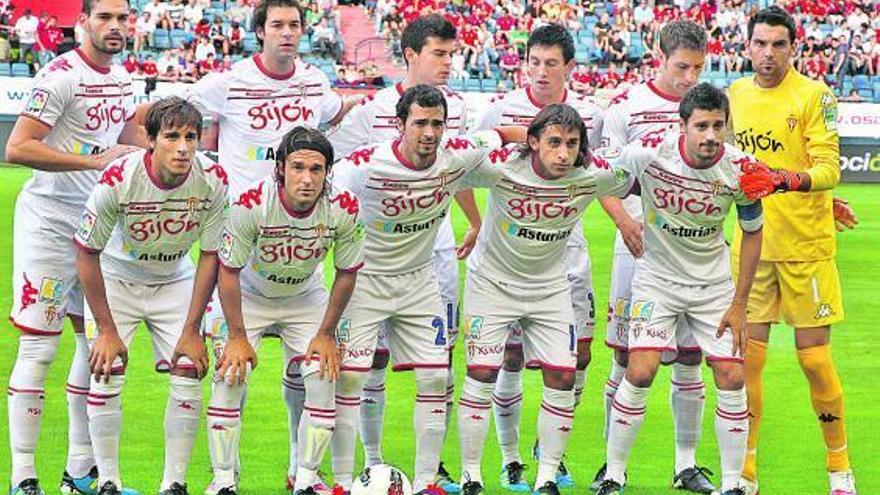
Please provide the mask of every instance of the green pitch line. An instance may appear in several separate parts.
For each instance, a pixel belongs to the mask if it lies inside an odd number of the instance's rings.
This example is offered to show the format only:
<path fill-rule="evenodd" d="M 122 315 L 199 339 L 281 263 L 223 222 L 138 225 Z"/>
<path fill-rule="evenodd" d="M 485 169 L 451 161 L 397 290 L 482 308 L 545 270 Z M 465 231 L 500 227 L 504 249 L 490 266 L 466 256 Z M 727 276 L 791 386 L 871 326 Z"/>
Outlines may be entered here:
<path fill-rule="evenodd" d="M 848 320 L 833 331 L 834 353 L 846 391 L 849 445 L 861 494 L 880 493 L 880 471 L 876 468 L 880 450 L 875 424 L 880 418 L 875 392 L 880 389 L 880 353 L 876 346 L 880 267 L 875 258 L 880 231 L 880 189 L 873 185 L 843 185 L 836 193 L 849 199 L 862 220 L 857 230 L 839 235 L 838 258 L 844 291 Z M 798 367 L 790 328 L 780 327 L 774 331 L 766 373 L 766 399 L 760 459 L 761 492 L 774 495 L 827 493 L 821 434 L 810 406 L 806 383 Z M 602 395 L 611 357 L 603 342 L 613 237 L 612 226 L 597 205 L 591 206 L 584 221 L 592 259 L 597 308 L 596 340 L 583 402 L 578 409 L 566 462 L 576 481 L 576 488 L 566 492 L 581 494 L 604 457 Z M 280 394 L 281 352 L 277 339 L 267 339 L 261 348 L 259 365 L 250 383 L 244 421 L 241 456 L 244 468 L 241 489 L 244 494 L 282 494 L 287 464 L 287 414 Z M 161 476 L 163 453 L 162 416 L 165 408 L 167 377 L 153 373 L 148 335 L 142 330 L 137 336 L 130 354 L 130 366 L 123 398 L 124 420 L 120 463 L 125 484 L 146 493 L 155 493 Z M 668 371 L 661 371 L 650 399 L 647 418 L 631 457 L 629 495 L 658 495 L 680 493 L 669 489 L 673 467 L 673 434 L 668 402 Z M 64 386 L 73 349 L 72 337 L 66 332 L 46 385 L 47 395 L 37 463 L 46 492 L 54 494 L 64 466 L 67 422 Z M 415 389 L 410 373 L 389 373 L 384 452 L 387 460 L 411 474 L 413 463 L 412 407 Z M 0 312 L 7 313 L 11 305 L 12 227 L 14 197 L 30 173 L 19 168 L 0 168 L 0 280 L 5 288 L 0 294 Z M 527 478 L 534 482 L 536 464 L 528 457 L 534 440 L 540 392 L 540 375 L 529 371 L 525 375 L 525 402 L 521 451 L 528 465 Z M 199 494 L 210 481 L 207 445 L 203 428 L 198 437 L 188 479 L 191 494 Z M 709 385 L 702 442 L 697 458 L 719 473 L 713 425 L 714 393 Z M 494 434 L 490 432 L 483 465 L 488 494 L 501 494 L 497 478 L 501 460 Z M 6 384 L 15 358 L 17 333 L 6 324 L 0 335 L 0 383 Z M 6 401 L 0 402 L 0 484 L 8 480 L 9 459 Z M 458 473 L 457 430 L 453 422 L 443 451 L 449 472 Z M 463 379 L 463 353 L 455 356 L 457 384 Z M 453 216 L 459 237 L 465 224 L 459 211 Z M 711 382 L 710 370 L 703 369 L 707 384 Z M 210 390 L 205 384 L 206 404 Z"/>

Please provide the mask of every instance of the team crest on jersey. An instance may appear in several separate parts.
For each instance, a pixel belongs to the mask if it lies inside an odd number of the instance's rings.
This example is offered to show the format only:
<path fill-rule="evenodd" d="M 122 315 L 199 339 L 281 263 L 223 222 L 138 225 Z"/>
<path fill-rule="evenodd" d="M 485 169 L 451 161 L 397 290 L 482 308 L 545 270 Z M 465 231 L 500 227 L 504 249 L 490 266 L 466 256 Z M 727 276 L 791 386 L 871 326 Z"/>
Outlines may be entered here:
<path fill-rule="evenodd" d="M 725 186 L 720 180 L 714 180 L 709 183 L 710 187 L 711 193 L 713 197 L 720 195 L 724 192 Z"/>
<path fill-rule="evenodd" d="M 96 223 L 96 216 L 92 213 L 87 210 L 83 214 L 78 231 L 77 232 L 77 237 L 85 241 L 90 240 L 92 234 Z"/>
<path fill-rule="evenodd" d="M 186 200 L 187 209 L 190 216 L 193 216 L 200 202 L 199 198 L 191 197 Z"/>
<path fill-rule="evenodd" d="M 299 84 L 299 89 L 300 97 L 304 98 L 306 97 L 308 93 L 308 89 L 304 81 Z"/>
<path fill-rule="evenodd" d="M 579 189 L 578 185 L 576 184 L 569 184 L 566 188 L 566 193 L 569 199 L 569 200 L 573 200 L 577 194 Z"/>
<path fill-rule="evenodd" d="M 328 232 L 328 227 L 323 224 L 319 223 L 314 227 L 315 233 L 316 236 L 320 239 L 324 237 Z"/>
<path fill-rule="evenodd" d="M 797 126 L 798 120 L 794 115 L 790 115 L 786 120 L 787 126 L 790 132 L 793 132 L 796 126 Z"/>
<path fill-rule="evenodd" d="M 35 88 L 33 90 L 25 108 L 24 112 L 36 117 L 40 117 L 48 103 L 51 94 L 46 90 Z"/>

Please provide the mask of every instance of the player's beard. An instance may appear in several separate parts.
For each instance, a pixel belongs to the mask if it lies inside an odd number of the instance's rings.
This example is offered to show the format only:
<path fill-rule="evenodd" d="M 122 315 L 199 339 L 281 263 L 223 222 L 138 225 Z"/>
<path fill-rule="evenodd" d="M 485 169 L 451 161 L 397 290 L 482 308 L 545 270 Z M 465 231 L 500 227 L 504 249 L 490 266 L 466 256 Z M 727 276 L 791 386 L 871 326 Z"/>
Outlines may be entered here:
<path fill-rule="evenodd" d="M 122 52 L 126 46 L 126 39 L 124 35 L 120 34 L 121 41 L 118 49 L 114 49 L 108 48 L 105 39 L 97 37 L 91 30 L 88 34 L 91 43 L 94 48 L 99 51 L 106 54 L 111 55 L 115 55 Z"/>

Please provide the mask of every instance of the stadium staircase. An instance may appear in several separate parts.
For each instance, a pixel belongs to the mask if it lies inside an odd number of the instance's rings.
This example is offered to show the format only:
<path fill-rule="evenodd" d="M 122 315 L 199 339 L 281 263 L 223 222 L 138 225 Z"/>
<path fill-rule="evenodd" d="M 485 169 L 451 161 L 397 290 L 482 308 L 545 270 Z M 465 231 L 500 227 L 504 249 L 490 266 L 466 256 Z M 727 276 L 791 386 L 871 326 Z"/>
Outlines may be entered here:
<path fill-rule="evenodd" d="M 339 6 L 341 30 L 345 48 L 343 58 L 345 62 L 359 65 L 369 60 L 378 66 L 380 75 L 385 76 L 387 80 L 395 81 L 401 78 L 405 70 L 403 66 L 393 61 L 390 55 L 390 48 L 386 47 L 383 40 L 375 35 L 375 21 L 369 18 L 365 10 L 358 6 Z"/>

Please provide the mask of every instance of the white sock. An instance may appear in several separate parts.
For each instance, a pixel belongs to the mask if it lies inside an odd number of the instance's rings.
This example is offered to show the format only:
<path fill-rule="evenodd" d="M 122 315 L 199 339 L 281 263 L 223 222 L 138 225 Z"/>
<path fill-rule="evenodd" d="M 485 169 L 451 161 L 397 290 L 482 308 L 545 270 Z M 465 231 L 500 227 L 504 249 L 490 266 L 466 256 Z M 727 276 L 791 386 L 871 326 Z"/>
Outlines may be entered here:
<path fill-rule="evenodd" d="M 346 490 L 350 490 L 353 478 L 355 451 L 360 400 L 363 390 L 363 386 L 368 373 L 349 371 L 342 371 L 336 384 L 336 393 L 335 397 L 336 409 L 336 425 L 332 440 L 332 458 L 333 476 L 335 483 L 341 486 Z"/>
<path fill-rule="evenodd" d="M 686 469 L 696 466 L 696 451 L 701 437 L 703 413 L 705 398 L 705 389 L 702 379 L 700 365 L 686 365 L 675 362 L 672 366 L 672 385 L 670 389 L 670 401 L 672 409 L 675 428 L 675 472 L 679 473 Z"/>
<path fill-rule="evenodd" d="M 235 472 L 237 464 L 239 443 L 241 431 L 241 406 L 246 385 L 230 385 L 222 380 L 213 382 L 213 389 L 210 404 L 207 410 L 207 434 L 214 480 L 218 487 L 228 487 L 235 486 Z"/>
<path fill-rule="evenodd" d="M 571 431 L 574 414 L 574 394 L 572 390 L 559 390 L 550 388 L 545 385 L 543 389 L 543 398 L 538 417 L 537 433 L 540 440 L 540 454 L 539 463 L 535 486 L 535 491 L 542 487 L 546 482 L 551 481 L 555 482 L 556 473 L 563 456 Z"/>
<path fill-rule="evenodd" d="M 95 381 L 92 377 L 87 404 L 90 435 L 99 475 L 98 487 L 109 481 L 113 481 L 118 488 L 122 487 L 119 469 L 119 442 L 122 426 L 121 393 L 124 382 L 124 375 L 111 375 L 107 383 Z"/>
<path fill-rule="evenodd" d="M 587 368 L 580 370 L 581 369 L 576 370 L 575 375 L 574 391 L 575 407 L 579 406 L 587 378 Z"/>
<path fill-rule="evenodd" d="M 493 410 L 496 428 L 496 432 L 502 459 L 502 468 L 513 462 L 521 463 L 522 460 L 518 450 L 519 446 L 519 432 L 522 409 L 522 371 L 509 371 L 502 368 L 499 372 L 495 385 L 493 398 L 494 406 Z M 486 422 L 488 426 L 488 417 Z"/>
<path fill-rule="evenodd" d="M 609 434 L 609 428 L 612 405 L 620 383 L 624 376 L 626 368 L 620 365 L 614 357 L 612 357 L 612 366 L 610 371 L 608 380 L 606 381 L 604 398 L 605 408 L 605 424 L 604 437 L 607 441 Z"/>
<path fill-rule="evenodd" d="M 612 408 L 610 420 L 609 436 L 607 440 L 606 453 L 607 466 L 606 479 L 612 479 L 623 485 L 625 481 L 625 471 L 629 454 L 636 437 L 644 420 L 645 410 L 649 388 L 642 388 L 636 387 L 623 378 L 616 394 Z"/>
<path fill-rule="evenodd" d="M 471 481 L 482 483 L 481 468 L 481 459 L 489 427 L 489 411 L 491 404 L 492 391 L 496 388 L 496 384 L 481 382 L 466 375 L 459 400 L 458 424 L 461 459 L 461 484 Z"/>
<path fill-rule="evenodd" d="M 738 484 L 743 466 L 747 448 L 748 430 L 748 419 L 747 396 L 744 388 L 732 391 L 718 390 L 715 428 L 720 454 L 722 482 L 721 492 L 735 488 Z"/>
<path fill-rule="evenodd" d="M 385 384 L 387 368 L 373 369 L 368 373 L 363 390 L 360 411 L 360 423 L 359 427 L 361 439 L 363 445 L 366 467 L 383 463 L 383 458 L 381 450 L 381 443 L 384 411 L 385 407 Z"/>
<path fill-rule="evenodd" d="M 11 485 L 16 486 L 25 479 L 37 477 L 35 466 L 35 451 L 43 415 L 44 385 L 49 366 L 57 353 L 59 336 L 40 336 L 21 333 L 19 340 L 18 354 L 10 377 L 8 389 L 8 417 L 12 458 Z"/>
<path fill-rule="evenodd" d="M 87 475 L 95 463 L 89 432 L 87 409 L 87 397 L 89 390 L 90 374 L 88 361 L 89 353 L 88 345 L 84 333 L 74 333 L 75 345 L 75 351 L 69 372 L 66 390 L 67 394 L 68 414 L 68 452 L 65 470 L 74 478 L 79 478 Z"/>
<path fill-rule="evenodd" d="M 305 489 L 315 484 L 318 480 L 317 470 L 330 443 L 335 425 L 335 384 L 325 379 L 320 379 L 317 373 L 311 373 L 303 379 L 306 389 L 306 394 L 302 420 L 299 425 L 298 436 L 302 440 L 298 445 L 298 466 L 294 491 Z"/>
<path fill-rule="evenodd" d="M 292 375 L 288 375 L 286 371 L 282 377 L 282 393 L 287 409 L 289 428 L 289 460 L 288 475 L 292 477 L 296 476 L 298 463 L 297 456 L 297 439 L 300 421 L 303 411 L 303 404 L 305 400 L 305 390 L 302 378 L 298 372 Z"/>
<path fill-rule="evenodd" d="M 445 367 L 436 369 L 428 368 L 418 368 L 414 370 L 417 392 L 414 410 L 414 430 L 416 434 L 416 451 L 413 484 L 413 492 L 417 493 L 434 483 L 437 468 L 439 464 L 446 428 L 446 387 L 449 370 Z"/>
<path fill-rule="evenodd" d="M 202 406 L 202 397 L 201 382 L 197 379 L 174 375 L 170 375 L 170 389 L 165 414 L 165 464 L 163 478 L 160 491 L 170 488 L 171 484 L 175 482 L 185 484 L 187 470 L 200 421 Z"/>

